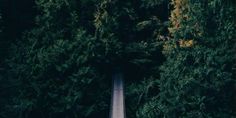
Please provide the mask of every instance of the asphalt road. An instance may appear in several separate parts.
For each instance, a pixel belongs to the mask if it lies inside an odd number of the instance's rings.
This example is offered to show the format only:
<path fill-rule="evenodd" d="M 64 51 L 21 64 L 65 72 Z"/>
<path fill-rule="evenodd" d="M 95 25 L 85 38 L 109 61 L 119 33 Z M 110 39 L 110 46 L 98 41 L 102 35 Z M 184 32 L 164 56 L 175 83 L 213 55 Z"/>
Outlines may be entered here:
<path fill-rule="evenodd" d="M 111 118 L 125 118 L 125 109 L 124 102 L 123 81 L 123 74 L 121 72 L 117 72 L 113 74 L 113 84 L 112 99 L 111 114 Z"/>

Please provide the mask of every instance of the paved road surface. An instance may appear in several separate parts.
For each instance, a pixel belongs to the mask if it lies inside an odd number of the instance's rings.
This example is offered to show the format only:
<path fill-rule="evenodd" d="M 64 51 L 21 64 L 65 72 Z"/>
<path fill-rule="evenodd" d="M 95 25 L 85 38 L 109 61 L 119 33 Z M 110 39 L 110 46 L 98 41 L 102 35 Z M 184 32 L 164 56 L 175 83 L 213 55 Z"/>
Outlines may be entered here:
<path fill-rule="evenodd" d="M 113 88 L 112 99 L 111 114 L 111 118 L 125 118 L 124 100 L 123 85 L 123 74 L 120 72 L 116 72 L 115 74 L 114 72 L 112 79 L 113 77 Z"/>

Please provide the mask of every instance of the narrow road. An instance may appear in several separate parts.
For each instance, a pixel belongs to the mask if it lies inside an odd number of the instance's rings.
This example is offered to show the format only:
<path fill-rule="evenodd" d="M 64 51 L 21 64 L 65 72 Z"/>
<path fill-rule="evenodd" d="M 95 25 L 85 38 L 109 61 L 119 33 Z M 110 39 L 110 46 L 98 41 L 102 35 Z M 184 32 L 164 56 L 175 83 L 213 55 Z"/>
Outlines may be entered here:
<path fill-rule="evenodd" d="M 110 113 L 111 118 L 125 118 L 125 112 L 124 99 L 123 84 L 123 74 L 120 72 L 116 72 L 115 74 L 114 72 L 112 79 L 113 79 L 113 83 L 112 98 L 111 112 L 111 115 Z"/>

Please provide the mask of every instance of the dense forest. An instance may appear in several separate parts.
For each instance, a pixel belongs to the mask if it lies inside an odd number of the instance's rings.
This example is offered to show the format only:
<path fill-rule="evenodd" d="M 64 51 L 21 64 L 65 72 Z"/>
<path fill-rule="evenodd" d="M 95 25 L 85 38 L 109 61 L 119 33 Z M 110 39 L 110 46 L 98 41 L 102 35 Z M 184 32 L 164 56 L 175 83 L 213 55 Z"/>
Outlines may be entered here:
<path fill-rule="evenodd" d="M 108 118 L 109 114 L 112 84 L 111 80 L 112 72 L 117 66 L 123 70 L 125 79 L 125 101 L 127 118 L 236 118 L 236 46 L 236 0 L 230 0 L 0 0 L 0 118 Z"/>

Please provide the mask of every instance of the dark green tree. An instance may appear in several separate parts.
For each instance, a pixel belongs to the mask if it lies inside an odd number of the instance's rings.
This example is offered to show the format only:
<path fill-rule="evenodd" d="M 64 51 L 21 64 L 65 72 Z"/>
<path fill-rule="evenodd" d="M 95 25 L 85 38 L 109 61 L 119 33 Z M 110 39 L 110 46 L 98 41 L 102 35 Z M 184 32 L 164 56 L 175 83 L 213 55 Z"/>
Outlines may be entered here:
<path fill-rule="evenodd" d="M 235 26 L 235 18 L 234 16 L 235 12 L 234 1 L 230 0 L 225 1 L 221 0 L 214 0 L 208 1 L 202 0 L 198 1 L 192 0 L 173 0 L 172 3 L 174 9 L 171 14 L 171 21 L 170 32 L 173 38 L 173 39 L 165 43 L 163 52 L 166 56 L 167 60 L 161 68 L 162 72 L 160 81 L 159 82 L 160 92 L 157 97 L 157 98 L 150 102 L 149 106 L 155 108 L 156 113 L 154 112 L 156 116 L 171 118 L 176 117 L 193 118 L 197 117 L 199 118 L 212 117 L 216 118 L 229 117 L 227 118 L 235 117 L 235 63 L 235 35 L 236 31 Z"/>
<path fill-rule="evenodd" d="M 20 118 L 103 118 L 109 117 L 111 82 L 111 75 L 114 68 L 119 67 L 125 72 L 126 115 L 130 118 L 154 118 L 158 117 L 171 118 L 212 117 L 221 118 L 235 117 L 235 78 L 235 40 L 236 36 L 235 21 L 235 2 L 231 0 L 171 0 L 157 0 L 83 0 L 24 0 L 20 1 L 12 0 L 1 0 L 0 8 L 3 18 L 0 22 L 0 96 L 5 96 L 0 98 L 0 117 L 7 118 L 15 117 Z"/>
<path fill-rule="evenodd" d="M 17 44 L 12 46 L 10 58 L 8 61 L 10 78 L 15 78 L 19 83 L 17 86 L 17 93 L 12 100 L 12 103 L 8 105 L 9 112 L 12 113 L 10 117 L 29 118 L 40 118 L 44 117 L 49 118 L 63 118 L 67 117 L 72 118 L 84 118 L 97 116 L 104 117 L 108 116 L 109 93 L 110 81 L 106 82 L 106 76 L 97 65 L 99 58 L 99 44 L 91 34 L 93 35 L 91 21 L 92 11 L 86 11 L 85 8 L 92 4 L 91 9 L 95 9 L 95 1 L 76 1 L 54 0 L 50 1 L 44 0 L 36 0 L 36 4 L 40 14 L 36 18 L 36 27 L 25 33 L 21 41 L 18 41 Z"/>

